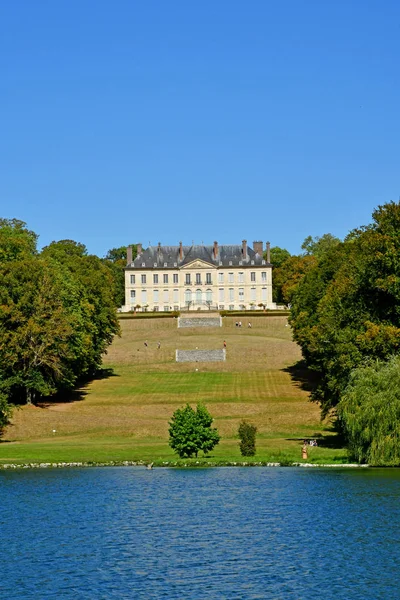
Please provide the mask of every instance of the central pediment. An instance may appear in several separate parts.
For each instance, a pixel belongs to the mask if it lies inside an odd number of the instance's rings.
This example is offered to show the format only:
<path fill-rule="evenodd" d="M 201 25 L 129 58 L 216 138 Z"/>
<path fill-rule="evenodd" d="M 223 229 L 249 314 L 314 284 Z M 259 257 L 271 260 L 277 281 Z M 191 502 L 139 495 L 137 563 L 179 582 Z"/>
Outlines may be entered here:
<path fill-rule="evenodd" d="M 183 269 L 205 269 L 216 268 L 214 264 L 201 260 L 192 260 L 194 261 L 188 263 L 181 267 Z"/>

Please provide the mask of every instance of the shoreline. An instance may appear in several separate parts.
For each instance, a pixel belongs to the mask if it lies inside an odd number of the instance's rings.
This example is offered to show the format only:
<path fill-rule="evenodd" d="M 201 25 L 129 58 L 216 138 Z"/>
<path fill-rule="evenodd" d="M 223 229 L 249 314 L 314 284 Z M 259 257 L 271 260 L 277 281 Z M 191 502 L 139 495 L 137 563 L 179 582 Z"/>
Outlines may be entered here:
<path fill-rule="evenodd" d="M 167 461 L 155 461 L 150 468 L 207 468 L 230 467 L 283 467 L 288 468 L 292 467 L 301 468 L 370 468 L 369 464 L 345 463 L 302 463 L 296 462 L 290 463 L 286 463 L 259 461 L 206 461 L 202 460 L 193 462 Z M 143 467 L 148 468 L 149 461 L 109 461 L 105 462 L 55 462 L 21 463 L 8 463 L 0 464 L 0 470 L 46 469 L 75 468 L 110 467 Z"/>

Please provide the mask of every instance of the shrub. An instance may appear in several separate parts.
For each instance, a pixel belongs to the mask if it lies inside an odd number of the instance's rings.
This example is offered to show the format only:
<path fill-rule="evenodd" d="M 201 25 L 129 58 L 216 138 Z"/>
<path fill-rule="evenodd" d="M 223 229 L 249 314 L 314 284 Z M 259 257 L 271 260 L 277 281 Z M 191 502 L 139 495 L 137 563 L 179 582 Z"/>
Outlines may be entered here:
<path fill-rule="evenodd" d="M 242 421 L 239 426 L 238 430 L 238 434 L 240 439 L 240 443 L 239 445 L 242 456 L 254 456 L 256 452 L 256 443 L 255 441 L 256 437 L 257 427 L 245 421 Z"/>
<path fill-rule="evenodd" d="M 219 443 L 220 437 L 216 428 L 211 427 L 213 419 L 204 405 L 198 404 L 195 411 L 188 403 L 184 408 L 175 411 L 169 424 L 169 444 L 174 451 L 178 454 L 180 458 L 186 457 L 190 458 L 194 454 L 197 458 L 200 449 L 205 455 Z"/>

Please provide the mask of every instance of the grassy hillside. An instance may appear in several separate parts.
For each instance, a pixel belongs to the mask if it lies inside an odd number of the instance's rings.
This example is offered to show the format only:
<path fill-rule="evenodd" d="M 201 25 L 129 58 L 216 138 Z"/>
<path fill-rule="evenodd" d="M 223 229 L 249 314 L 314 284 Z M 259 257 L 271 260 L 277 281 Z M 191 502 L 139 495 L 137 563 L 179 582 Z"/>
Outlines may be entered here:
<path fill-rule="evenodd" d="M 90 383 L 71 395 L 67 402 L 46 404 L 40 407 L 27 406 L 15 411 L 12 423 L 4 432 L 0 446 L 0 462 L 143 460 L 161 461 L 176 460 L 168 444 L 168 421 L 175 409 L 187 403 L 205 402 L 223 439 L 211 455 L 216 460 L 241 460 L 236 433 L 241 420 L 246 419 L 258 426 L 257 454 L 254 460 L 287 461 L 300 459 L 302 438 L 321 436 L 318 448 L 310 448 L 310 460 L 317 462 L 345 462 L 345 454 L 330 431 L 330 422 L 321 423 L 318 406 L 308 401 L 308 394 L 291 377 L 289 367 L 300 359 L 300 350 L 291 340 L 291 333 L 285 317 L 253 319 L 251 330 L 244 321 L 242 329 L 235 326 L 235 318 L 223 317 L 223 328 L 177 329 L 177 319 L 133 319 L 121 321 L 122 337 L 116 339 L 104 361 L 104 376 Z M 222 348 L 225 339 L 227 346 L 227 360 L 223 363 L 175 363 L 175 349 L 193 349 Z"/>

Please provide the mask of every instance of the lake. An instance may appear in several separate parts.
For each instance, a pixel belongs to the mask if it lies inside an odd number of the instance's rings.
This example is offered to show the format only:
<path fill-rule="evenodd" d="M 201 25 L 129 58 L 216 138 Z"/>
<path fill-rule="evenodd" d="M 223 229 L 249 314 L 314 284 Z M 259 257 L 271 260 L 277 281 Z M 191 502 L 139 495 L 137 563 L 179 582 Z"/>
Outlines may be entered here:
<path fill-rule="evenodd" d="M 304 599 L 327 598 L 344 599 L 392 599 L 400 597 L 399 570 L 400 470 L 378 469 L 224 468 L 196 469 L 146 469 L 126 467 L 46 470 L 0 471 L 1 510 L 0 523 L 1 598 L 12 599 L 201 599 Z"/>

